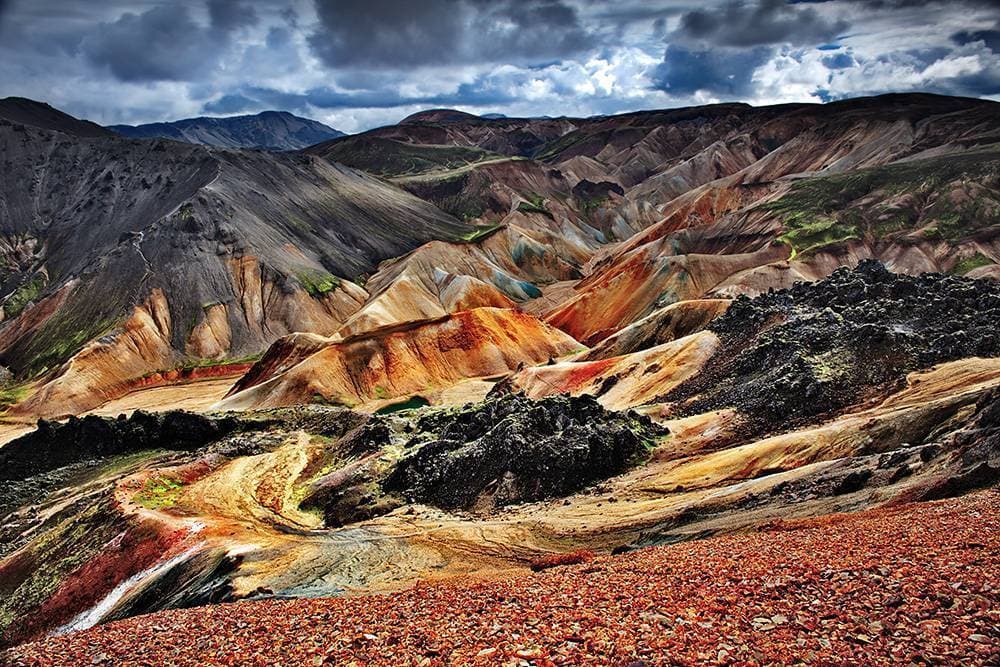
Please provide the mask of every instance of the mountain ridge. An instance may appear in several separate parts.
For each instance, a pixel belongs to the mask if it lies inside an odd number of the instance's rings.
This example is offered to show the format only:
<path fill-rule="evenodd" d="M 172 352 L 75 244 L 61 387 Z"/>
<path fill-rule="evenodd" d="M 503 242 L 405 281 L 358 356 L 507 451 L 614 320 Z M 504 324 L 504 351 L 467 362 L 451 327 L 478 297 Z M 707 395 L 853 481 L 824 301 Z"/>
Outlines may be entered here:
<path fill-rule="evenodd" d="M 225 148 L 254 148 L 268 150 L 296 150 L 342 136 L 346 134 L 317 121 L 282 111 L 267 110 L 256 114 L 220 117 L 202 116 L 177 120 L 135 125 L 120 124 L 108 126 L 109 130 L 126 137 L 140 139 L 163 138 Z"/>

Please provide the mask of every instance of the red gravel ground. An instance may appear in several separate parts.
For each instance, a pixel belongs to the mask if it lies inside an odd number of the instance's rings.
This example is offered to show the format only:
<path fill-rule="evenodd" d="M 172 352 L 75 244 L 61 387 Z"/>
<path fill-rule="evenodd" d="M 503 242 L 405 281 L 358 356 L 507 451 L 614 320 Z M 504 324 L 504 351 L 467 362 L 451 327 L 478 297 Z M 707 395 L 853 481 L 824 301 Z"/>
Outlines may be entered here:
<path fill-rule="evenodd" d="M 1000 492 L 993 490 L 945 501 L 772 525 L 767 531 L 644 550 L 532 574 L 484 582 L 423 586 L 393 595 L 333 599 L 249 602 L 154 614 L 16 648 L 5 657 L 8 664 L 225 665 L 362 665 L 511 664 L 516 665 L 761 663 L 878 664 L 1000 664 Z"/>

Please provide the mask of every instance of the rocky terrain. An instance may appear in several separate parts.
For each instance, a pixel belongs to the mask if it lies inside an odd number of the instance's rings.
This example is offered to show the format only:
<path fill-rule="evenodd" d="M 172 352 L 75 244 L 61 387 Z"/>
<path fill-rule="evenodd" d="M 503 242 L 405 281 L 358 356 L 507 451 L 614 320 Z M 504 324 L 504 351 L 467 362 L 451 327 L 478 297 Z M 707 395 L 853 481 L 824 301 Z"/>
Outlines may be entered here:
<path fill-rule="evenodd" d="M 504 396 L 455 411 L 432 412 L 417 419 L 413 429 L 417 435 L 394 444 L 386 418 L 375 418 L 364 425 L 363 431 L 340 446 L 349 446 L 349 455 L 362 458 L 363 464 L 335 470 L 314 481 L 304 504 L 322 509 L 327 525 L 339 526 L 385 513 L 408 503 L 420 503 L 448 510 L 467 510 L 485 514 L 505 506 L 569 495 L 599 481 L 618 474 L 641 462 L 656 438 L 666 433 L 643 416 L 609 413 L 591 397 L 550 397 L 536 402 L 521 396 Z"/>
<path fill-rule="evenodd" d="M 863 260 L 853 272 L 843 267 L 821 282 L 797 284 L 790 289 L 770 292 L 753 299 L 738 297 L 724 314 L 706 326 L 721 338 L 721 347 L 696 376 L 664 396 L 666 401 L 682 403 L 682 413 L 697 414 L 719 408 L 734 408 L 765 431 L 780 431 L 857 403 L 871 395 L 880 396 L 900 382 L 907 373 L 953 359 L 1000 356 L 1000 338 L 994 328 L 1000 317 L 1000 284 L 994 281 L 975 281 L 959 277 L 925 274 L 915 278 L 893 274 L 877 261 Z"/>
<path fill-rule="evenodd" d="M 160 138 L 226 148 L 249 148 L 284 151 L 300 149 L 339 137 L 345 134 L 319 122 L 280 111 L 266 111 L 253 115 L 233 116 L 220 118 L 202 117 L 132 126 L 128 125 L 114 125 L 107 128 L 122 136 L 139 139 L 153 139 Z"/>
<path fill-rule="evenodd" d="M 14 419 L 80 413 L 187 367 L 218 367 L 233 375 L 282 335 L 300 333 L 350 337 L 482 306 L 524 309 L 590 347 L 673 302 L 754 294 L 825 276 L 838 267 L 874 257 L 902 274 L 941 271 L 985 277 L 997 274 L 997 121 L 993 102 L 917 94 L 850 100 L 832 104 L 763 107 L 729 104 L 586 119 L 484 118 L 447 110 L 424 111 L 393 125 L 311 146 L 301 154 L 244 153 L 165 142 L 116 140 L 101 129 L 29 100 L 6 100 L 5 158 L 12 169 L 5 200 L 0 362 L 16 374 Z M 68 243 L 78 224 L 94 230 L 83 243 Z"/>
<path fill-rule="evenodd" d="M 936 275 L 897 277 L 873 262 L 815 283 L 736 302 L 700 330 L 619 357 L 543 362 L 544 354 L 496 384 L 484 402 L 454 408 L 444 393 L 433 394 L 437 407 L 412 395 L 371 401 L 375 417 L 323 404 L 252 411 L 211 419 L 171 417 L 105 421 L 93 417 L 39 430 L 7 445 L 10 490 L 2 533 L 11 536 L 0 572 L 10 591 L 0 610 L 9 644 L 64 626 L 76 629 L 143 611 L 249 597 L 317 595 L 396 589 L 431 576 L 497 572 L 530 565 L 541 557 L 581 549 L 610 552 L 746 529 L 772 520 L 848 511 L 889 503 L 946 497 L 993 485 L 1000 479 L 998 407 L 1000 360 L 986 345 L 997 286 L 992 282 Z M 320 344 L 317 352 L 264 359 L 251 374 L 258 383 L 226 401 L 271 385 L 298 386 L 295 369 L 317 356 L 372 343 L 365 338 Z M 409 343 L 410 331 L 383 332 L 427 360 L 428 345 Z M 368 352 L 360 356 L 382 372 L 401 364 Z M 496 316 L 504 310 L 478 309 L 461 314 Z M 493 381 L 466 376 L 488 389 Z"/>
<path fill-rule="evenodd" d="M 776 663 L 800 660 L 828 663 L 994 664 L 1000 656 L 993 629 L 997 622 L 1000 534 L 998 496 L 994 490 L 944 502 L 915 504 L 810 520 L 776 522 L 753 533 L 594 559 L 583 564 L 490 582 L 426 585 L 389 596 L 288 601 L 278 600 L 160 613 L 18 647 L 6 657 L 15 665 L 50 665 L 83 662 L 203 664 L 221 665 L 239 661 L 391 665 L 414 661 L 429 664 L 487 664 L 528 662 L 539 665 L 589 664 Z"/>
<path fill-rule="evenodd" d="M 930 95 L 891 95 L 818 105 L 718 105 L 590 118 L 486 118 L 447 109 L 424 111 L 393 125 L 284 153 L 212 147 L 159 139 L 130 140 L 28 100 L 0 100 L 0 155 L 7 169 L 0 194 L 0 389 L 7 444 L 0 446 L 0 637 L 14 662 L 229 662 L 236 653 L 267 663 L 278 650 L 311 662 L 439 663 L 780 662 L 807 655 L 817 662 L 991 662 L 997 645 L 989 544 L 1000 471 L 1000 116 L 995 102 Z"/>

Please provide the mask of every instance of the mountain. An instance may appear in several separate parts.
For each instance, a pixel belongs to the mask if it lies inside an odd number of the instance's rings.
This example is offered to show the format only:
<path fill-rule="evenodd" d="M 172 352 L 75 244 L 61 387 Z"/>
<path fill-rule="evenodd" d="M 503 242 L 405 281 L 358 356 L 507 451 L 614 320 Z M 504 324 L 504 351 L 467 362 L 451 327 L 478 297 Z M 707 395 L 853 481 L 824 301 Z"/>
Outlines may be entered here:
<path fill-rule="evenodd" d="M 0 295 L 4 317 L 0 329 L 0 360 L 20 378 L 37 383 L 23 410 L 48 414 L 86 410 L 126 390 L 149 373 L 195 362 L 232 360 L 259 353 L 278 336 L 300 330 L 332 335 L 368 296 L 355 281 L 374 270 L 379 262 L 405 253 L 432 239 L 460 240 L 476 230 L 427 203 L 370 176 L 305 155 L 229 150 L 161 140 L 131 140 L 115 136 L 77 136 L 38 127 L 52 116 L 47 112 L 32 126 L 0 120 L 0 151 L 7 165 L 0 191 Z"/>
<path fill-rule="evenodd" d="M 229 148 L 254 148 L 270 150 L 295 150 L 345 135 L 341 132 L 316 121 L 281 111 L 265 111 L 258 114 L 226 117 L 200 117 L 169 122 L 154 123 L 135 126 L 125 125 L 109 125 L 109 130 L 126 137 L 146 139 L 153 138 L 165 138 L 190 143 Z"/>
<path fill-rule="evenodd" d="M 603 621 L 690 654 L 692 660 L 759 662 L 795 655 L 821 662 L 893 662 L 901 626 L 919 656 L 949 662 L 992 660 L 985 612 L 995 594 L 987 539 L 996 514 L 1000 456 L 1000 105 L 992 101 L 907 93 L 816 104 L 721 104 L 586 118 L 484 118 L 441 108 L 415 114 L 397 124 L 283 153 L 85 134 L 89 127 L 39 104 L 0 124 L 0 306 L 0 400 L 4 405 L 0 469 L 0 644 L 33 643 L 0 656 L 70 655 L 92 663 L 127 654 L 119 635 L 134 632 L 147 652 L 183 640 L 170 624 L 198 623 L 189 661 L 222 660 L 228 636 L 258 650 L 244 625 L 259 633 L 290 619 L 328 637 L 355 609 L 354 595 L 385 592 L 377 617 L 331 650 L 346 662 L 388 662 L 393 651 L 430 661 L 655 662 L 658 653 L 602 631 L 581 589 L 615 602 Z M 425 603 L 440 617 L 462 607 L 472 603 L 484 629 L 445 640 L 410 631 Z M 521 573 L 552 568 L 529 582 L 543 587 L 516 643 L 488 629 L 510 626 L 511 589 L 528 586 Z M 904 544 L 941 555 L 954 526 L 968 525 L 951 568 L 914 570 Z M 718 588 L 700 604 L 670 590 Z M 568 609 L 567 627 L 545 626 L 550 609 Z M 708 552 L 725 571 L 719 578 L 695 563 Z M 655 570 L 635 597 L 635 563 Z M 674 612 L 635 614 L 649 599 Z M 720 645 L 720 630 L 746 638 Z"/>
<path fill-rule="evenodd" d="M 835 267 L 875 255 L 902 272 L 945 271 L 1000 272 L 998 249 L 992 231 L 997 207 L 994 144 L 1000 143 L 997 102 L 920 94 L 855 99 L 825 105 L 797 104 L 755 107 L 744 104 L 723 104 L 580 119 L 483 118 L 440 109 L 412 115 L 403 123 L 333 140 L 306 149 L 311 154 L 373 173 L 465 220 L 498 228 L 473 247 L 428 246 L 387 265 L 368 281 L 373 300 L 355 318 L 375 310 L 379 324 L 387 324 L 386 313 L 413 316 L 414 294 L 420 293 L 423 313 L 443 313 L 434 294 L 434 271 L 469 275 L 486 282 L 590 346 L 673 301 L 749 293 L 828 275 Z"/>
<path fill-rule="evenodd" d="M 111 131 L 92 122 L 75 118 L 44 103 L 20 97 L 7 97 L 0 100 L 0 118 L 17 124 L 51 130 L 80 137 L 101 137 L 114 136 Z"/>

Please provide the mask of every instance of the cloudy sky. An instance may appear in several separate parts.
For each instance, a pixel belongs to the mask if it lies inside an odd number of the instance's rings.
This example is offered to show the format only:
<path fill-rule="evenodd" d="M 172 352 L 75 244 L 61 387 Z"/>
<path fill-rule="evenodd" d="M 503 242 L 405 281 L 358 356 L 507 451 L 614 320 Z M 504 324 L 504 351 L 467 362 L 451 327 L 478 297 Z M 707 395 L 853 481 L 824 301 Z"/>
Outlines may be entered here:
<path fill-rule="evenodd" d="M 884 92 L 917 90 L 1000 99 L 1000 0 L 661 0 L 196 0 L 169 2 L 162 0 L 0 0 L 0 96 L 17 95 L 46 101 L 73 114 L 106 124 L 149 122 L 201 115 L 229 115 L 277 108 L 312 117 L 349 133 L 393 122 L 426 107 L 452 107 L 475 113 L 499 112 L 509 115 L 590 115 L 737 100 L 754 104 L 825 100 Z"/>

